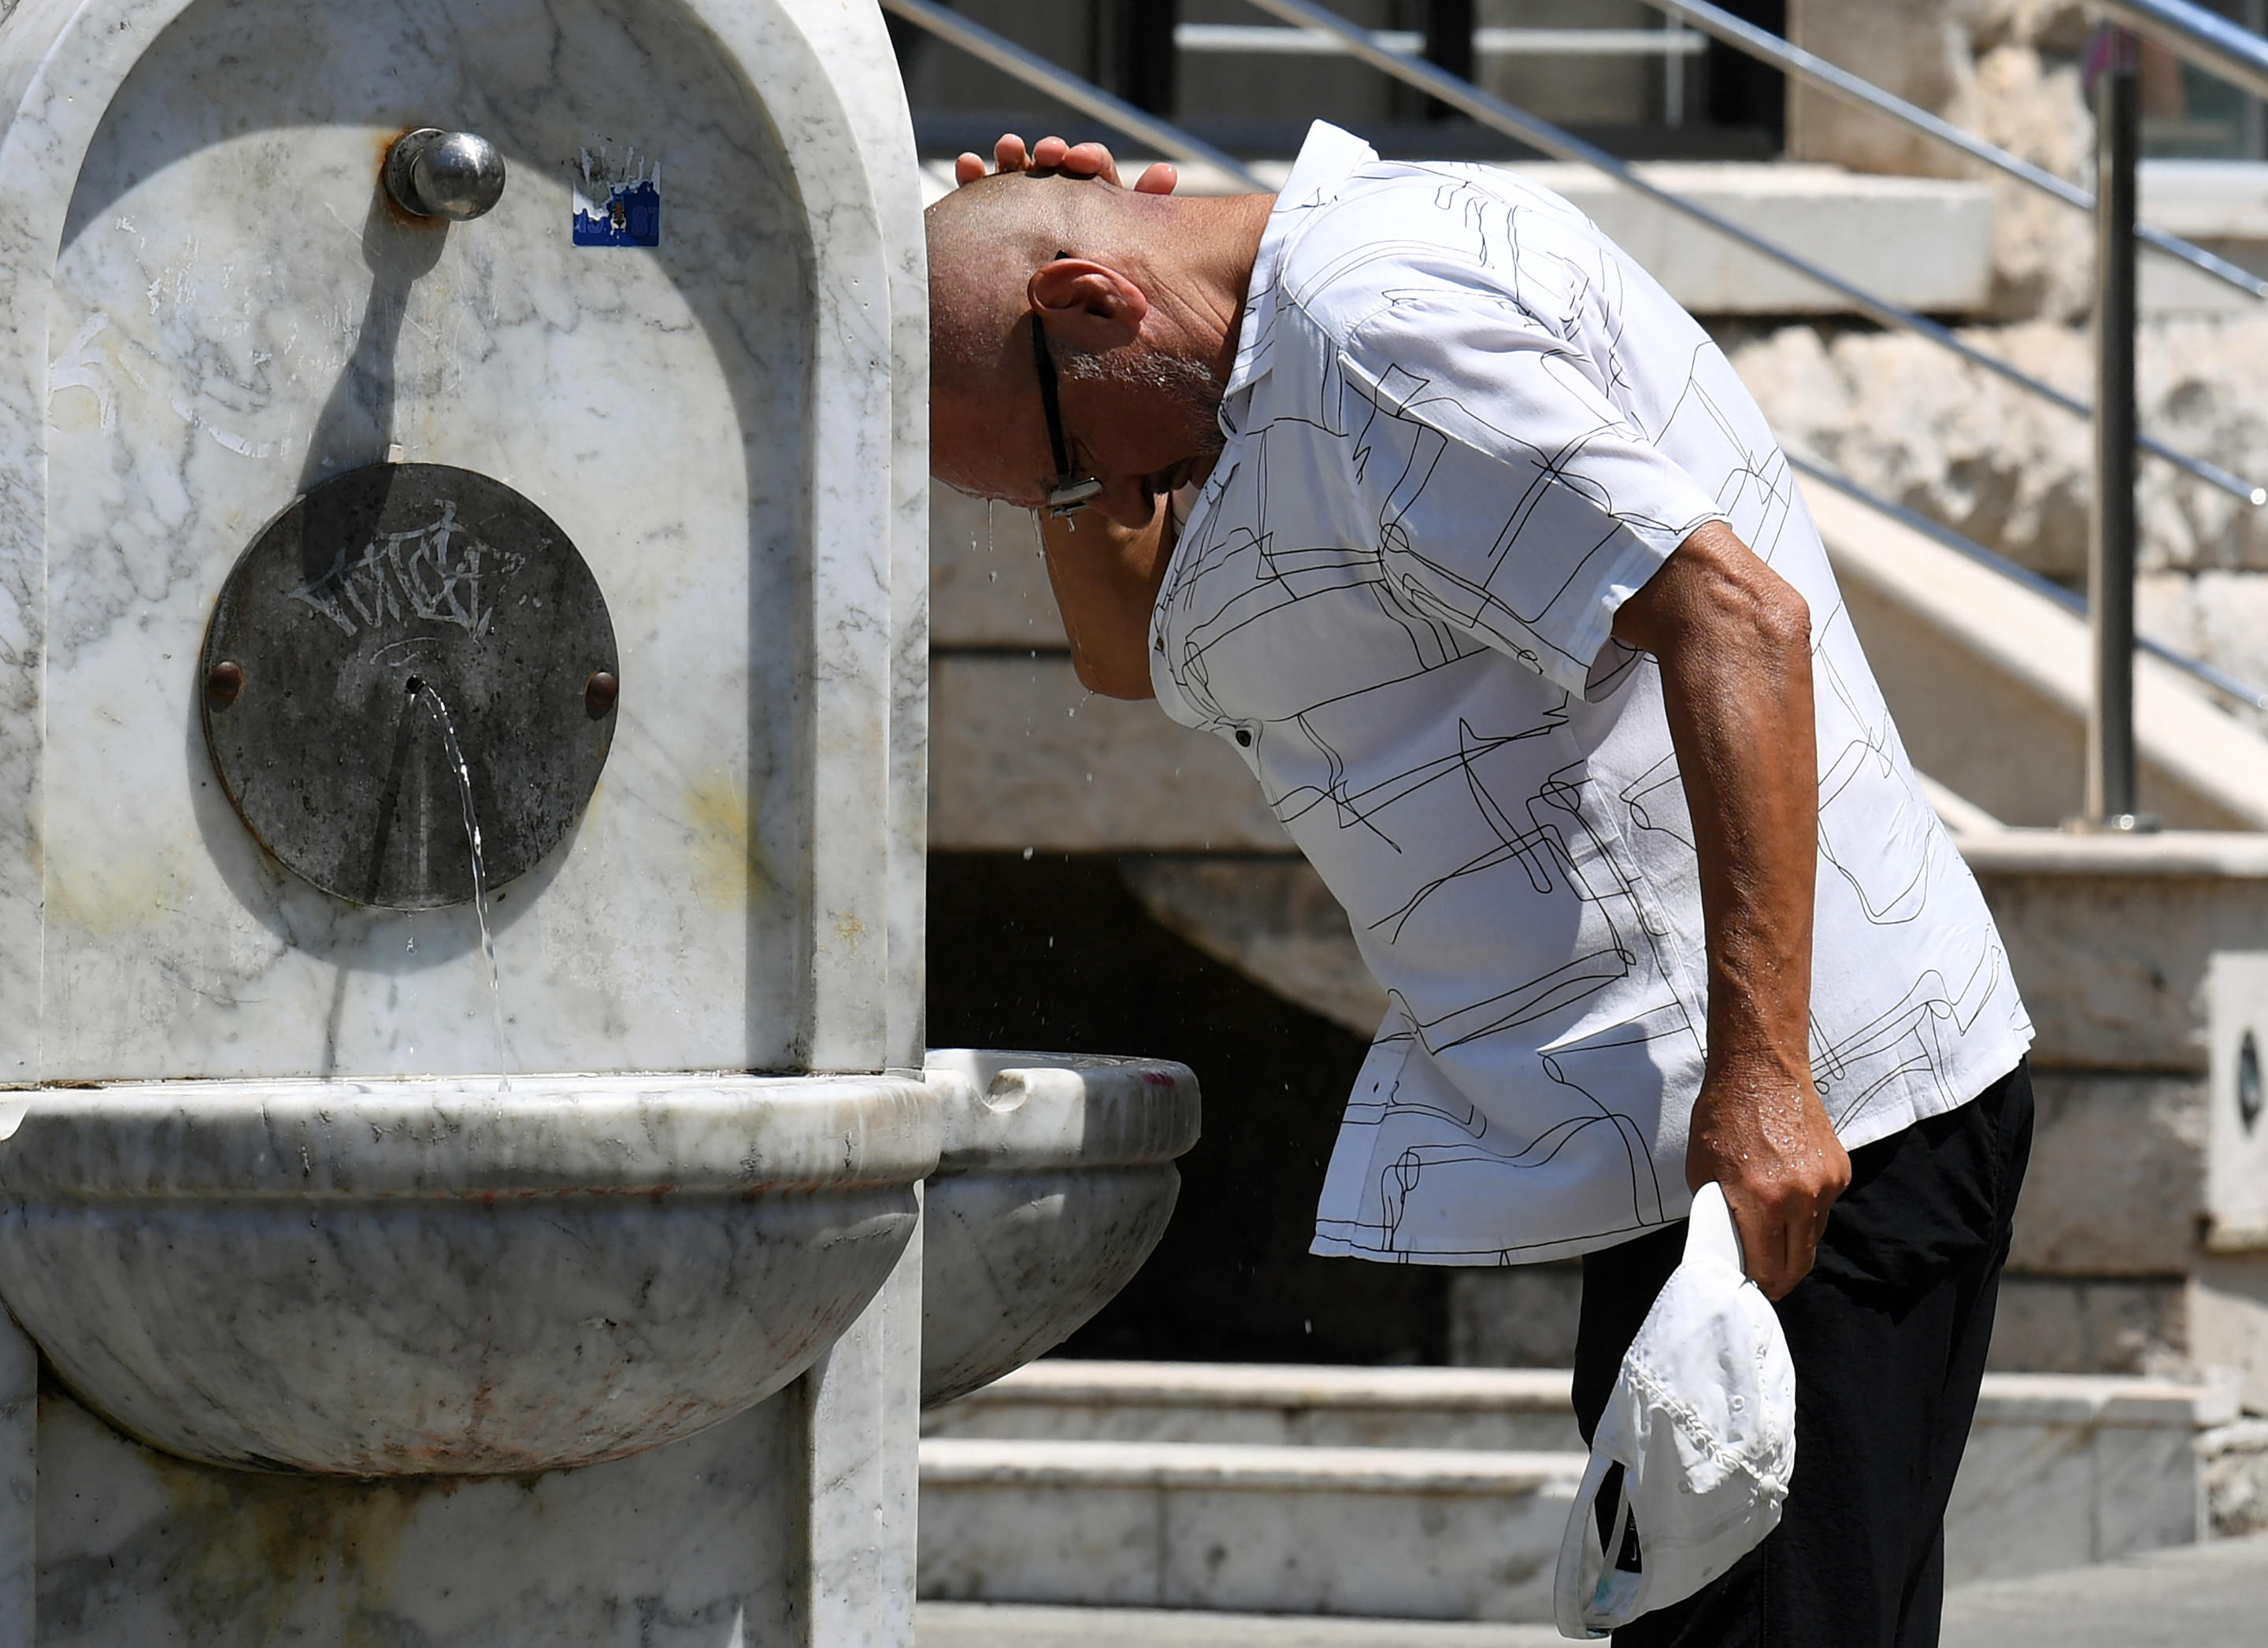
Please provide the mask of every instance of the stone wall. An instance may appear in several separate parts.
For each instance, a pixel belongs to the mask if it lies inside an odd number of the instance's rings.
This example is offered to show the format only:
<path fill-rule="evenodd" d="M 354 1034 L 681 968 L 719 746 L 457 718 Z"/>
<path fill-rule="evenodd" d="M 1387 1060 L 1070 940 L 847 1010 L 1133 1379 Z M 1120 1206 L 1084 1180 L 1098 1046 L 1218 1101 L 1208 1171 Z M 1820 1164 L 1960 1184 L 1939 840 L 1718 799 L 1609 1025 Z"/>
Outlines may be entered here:
<path fill-rule="evenodd" d="M 2049 0 L 1791 0 L 1788 33 L 1797 43 L 2040 166 L 2069 178 L 2082 177 L 2090 163 L 2093 126 L 2081 96 L 2078 60 L 2092 26 L 2082 6 Z M 1997 319 L 2078 318 L 2088 305 L 2088 230 L 2083 217 L 2023 186 L 1970 163 L 1948 147 L 1890 120 L 1799 84 L 1789 92 L 1788 144 L 1792 158 L 1835 163 L 1859 171 L 1988 179 L 1997 196 L 1996 287 L 1991 312 Z"/>
<path fill-rule="evenodd" d="M 1873 489 L 2059 582 L 2083 588 L 2091 483 L 2088 424 L 1911 335 L 1798 324 L 1775 329 L 1719 328 L 1734 364 L 1784 441 Z M 2160 462 L 2145 460 L 2139 471 L 2139 627 L 2145 635 L 2211 662 L 2248 681 L 2268 686 L 2268 511 L 2256 510 Z M 2246 478 L 2268 482 L 2268 313 L 2257 319 L 2163 317 L 2145 322 L 2137 348 L 2143 427 L 2176 448 L 2207 459 Z M 2070 394 L 2088 394 L 2092 347 L 2085 329 L 2044 321 L 1966 329 L 1964 335 Z"/>
<path fill-rule="evenodd" d="M 1874 489 L 2044 574 L 2075 586 L 2083 582 L 2090 482 L 2087 423 L 1911 335 L 1810 325 L 1725 331 L 1724 341 L 1782 437 Z M 2093 23 L 2084 6 L 2060 0 L 1793 0 L 1789 33 L 1801 44 L 2064 177 L 2091 182 L 2092 120 L 2081 93 L 2080 63 Z M 1799 86 L 1790 93 L 1791 154 L 1867 171 L 1977 176 L 1989 180 L 1996 200 L 1992 297 L 1968 340 L 2081 397 L 2089 395 L 2090 224 L 2086 217 L 1875 114 Z M 2268 517 L 2159 463 L 2145 461 L 2139 486 L 2143 534 L 2140 622 L 2145 634 L 2253 681 L 2268 681 Z M 2146 319 L 2138 349 L 2142 423 L 2149 432 L 2249 478 L 2268 477 L 2268 304 L 2224 318 L 2165 313 Z"/>
<path fill-rule="evenodd" d="M 1720 328 L 1720 338 L 1785 443 L 1813 454 L 1864 483 L 2061 582 L 2083 581 L 2090 495 L 2088 423 L 1913 335 L 1808 326 Z M 2268 312 L 2257 319 L 2165 317 L 2146 321 L 2138 342 L 2138 395 L 2145 428 L 2168 443 L 2248 475 L 2268 472 Z M 2268 514 L 2146 459 L 2139 482 L 2145 574 L 2268 571 Z M 2089 395 L 2093 346 L 2085 329 L 2034 321 L 1963 330 L 1962 336 L 2062 390 Z"/>

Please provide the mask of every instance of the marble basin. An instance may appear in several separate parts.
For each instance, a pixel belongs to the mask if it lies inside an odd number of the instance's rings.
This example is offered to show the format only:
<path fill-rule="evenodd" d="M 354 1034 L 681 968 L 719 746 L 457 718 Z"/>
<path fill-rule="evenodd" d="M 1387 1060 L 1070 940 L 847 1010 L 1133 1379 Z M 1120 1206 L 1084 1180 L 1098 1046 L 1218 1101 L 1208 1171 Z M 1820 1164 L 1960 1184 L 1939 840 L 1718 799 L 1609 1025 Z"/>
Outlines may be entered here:
<path fill-rule="evenodd" d="M 5 1107 L 14 1129 L 0 1145 L 0 1295 L 73 1394 L 127 1431 L 170 1453 L 215 1464 L 361 1476 L 528 1473 L 616 1458 L 679 1438 L 750 1408 L 798 1375 L 869 1303 L 915 1232 L 917 1183 L 939 1159 L 939 1106 L 919 1082 L 881 1077 L 788 1078 L 582 1077 L 423 1081 L 166 1082 L 17 1094 Z"/>
<path fill-rule="evenodd" d="M 924 1077 L 939 1105 L 942 1137 L 939 1166 L 924 1199 L 921 1400 L 933 1407 L 979 1388 L 1059 1344 L 1130 1282 L 1162 1237 L 1179 1192 L 1175 1159 L 1197 1144 L 1202 1119 L 1198 1083 L 1188 1067 L 1168 1061 L 954 1048 L 928 1053 Z"/>

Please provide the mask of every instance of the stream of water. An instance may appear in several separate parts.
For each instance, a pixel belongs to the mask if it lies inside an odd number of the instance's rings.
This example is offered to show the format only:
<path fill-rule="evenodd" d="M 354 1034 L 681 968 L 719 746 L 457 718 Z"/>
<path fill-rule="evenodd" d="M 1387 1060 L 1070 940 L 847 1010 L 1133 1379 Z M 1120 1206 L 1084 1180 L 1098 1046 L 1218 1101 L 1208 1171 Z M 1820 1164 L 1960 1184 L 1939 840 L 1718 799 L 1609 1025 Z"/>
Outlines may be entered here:
<path fill-rule="evenodd" d="M 482 844 L 468 769 L 446 703 L 430 684 L 412 676 L 408 689 L 434 713 L 450 764 L 457 779 L 472 869 L 475 908 L 490 996 L 498 1063 L 498 1093 L 508 1093 L 510 1058 L 502 1001 L 499 972 L 489 916 Z"/>

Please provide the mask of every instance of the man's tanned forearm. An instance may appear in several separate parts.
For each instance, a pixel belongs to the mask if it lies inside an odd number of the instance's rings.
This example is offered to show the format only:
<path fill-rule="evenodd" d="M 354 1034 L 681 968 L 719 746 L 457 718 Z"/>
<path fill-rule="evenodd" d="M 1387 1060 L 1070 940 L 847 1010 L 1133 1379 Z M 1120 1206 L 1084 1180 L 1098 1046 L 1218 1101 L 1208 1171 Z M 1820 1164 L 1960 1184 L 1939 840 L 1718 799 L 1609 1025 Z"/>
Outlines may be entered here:
<path fill-rule="evenodd" d="M 1695 829 L 1708 960 L 1708 1061 L 1687 1157 L 1690 1183 L 1721 1182 L 1743 1235 L 1750 1274 L 1776 1299 L 1808 1272 L 1829 1208 L 1848 1182 L 1849 1164 L 1811 1083 L 1808 1049 L 1817 830 L 1817 775 L 1808 609 L 1801 597 L 1719 522 L 1700 528 L 1617 614 L 1615 636 L 1660 661 L 1665 709 Z"/>
<path fill-rule="evenodd" d="M 1790 1077 L 1808 1075 L 1808 1019 L 1816 855 L 1817 774 L 1808 608 L 1802 599 L 1719 522 L 1703 527 L 1617 616 L 1616 636 L 1652 652 L 1660 664 L 1667 714 L 1696 831 L 1704 916 L 1709 932 L 1709 1051 L 1712 1063 L 1761 1060 Z"/>
<path fill-rule="evenodd" d="M 1161 498 L 1152 524 L 1137 531 L 1116 526 L 1093 510 L 1063 519 L 1041 516 L 1041 535 L 1049 574 L 1080 683 L 1092 692 L 1124 700 L 1152 697 L 1148 654 L 1150 620 L 1169 555 L 1167 508 Z"/>

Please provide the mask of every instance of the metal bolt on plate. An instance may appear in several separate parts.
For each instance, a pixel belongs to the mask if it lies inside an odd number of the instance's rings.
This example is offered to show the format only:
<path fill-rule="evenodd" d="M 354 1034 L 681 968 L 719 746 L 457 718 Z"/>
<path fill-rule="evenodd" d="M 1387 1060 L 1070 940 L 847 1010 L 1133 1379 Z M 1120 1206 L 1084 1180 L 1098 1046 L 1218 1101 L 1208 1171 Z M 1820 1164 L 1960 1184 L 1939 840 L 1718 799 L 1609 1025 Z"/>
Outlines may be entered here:
<path fill-rule="evenodd" d="M 593 673 L 586 681 L 585 691 L 585 703 L 587 714 L 593 719 L 600 718 L 615 706 L 618 695 L 617 677 L 611 672 L 602 669 Z"/>
<path fill-rule="evenodd" d="M 225 710 L 235 703 L 245 683 L 245 673 L 241 665 L 232 660 L 224 659 L 210 666 L 206 681 L 207 701 L 215 708 Z"/>

